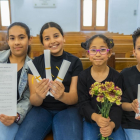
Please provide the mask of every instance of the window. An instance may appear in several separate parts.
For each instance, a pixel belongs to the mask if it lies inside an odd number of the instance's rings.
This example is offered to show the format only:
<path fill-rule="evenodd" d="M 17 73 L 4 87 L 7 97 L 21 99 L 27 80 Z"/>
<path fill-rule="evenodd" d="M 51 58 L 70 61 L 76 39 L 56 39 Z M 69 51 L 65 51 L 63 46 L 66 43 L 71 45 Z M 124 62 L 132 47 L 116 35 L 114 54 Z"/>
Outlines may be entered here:
<path fill-rule="evenodd" d="M 107 30 L 107 26 L 108 14 L 108 0 L 81 0 L 81 30 Z"/>
<path fill-rule="evenodd" d="M 10 0 L 0 0 L 0 30 L 6 30 L 8 26 L 9 26 L 11 21 L 10 14 Z"/>

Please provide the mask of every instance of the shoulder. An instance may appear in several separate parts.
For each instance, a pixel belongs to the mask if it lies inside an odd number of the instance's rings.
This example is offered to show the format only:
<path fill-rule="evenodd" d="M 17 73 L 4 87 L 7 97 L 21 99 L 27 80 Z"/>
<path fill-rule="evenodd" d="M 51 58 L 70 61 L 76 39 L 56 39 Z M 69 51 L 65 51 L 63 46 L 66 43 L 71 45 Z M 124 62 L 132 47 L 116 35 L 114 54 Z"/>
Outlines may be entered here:
<path fill-rule="evenodd" d="M 82 78 L 88 77 L 88 76 L 90 73 L 91 65 L 90 67 L 80 72 L 79 77 L 83 77 Z"/>
<path fill-rule="evenodd" d="M 121 71 L 121 74 L 124 75 L 132 74 L 135 70 L 136 68 L 136 66 L 131 66 L 133 67 L 126 68 Z"/>
<path fill-rule="evenodd" d="M 111 67 L 109 67 L 110 69 L 110 71 L 113 75 L 118 76 L 120 75 L 120 73 Z"/>
<path fill-rule="evenodd" d="M 39 56 L 34 58 L 33 61 L 33 63 L 38 64 L 44 63 L 44 54 L 43 54 Z"/>
<path fill-rule="evenodd" d="M 7 50 L 0 51 L 0 62 L 2 62 L 2 63 L 7 61 L 7 60 L 10 55 L 10 50 L 11 49 Z"/>
<path fill-rule="evenodd" d="M 67 58 L 71 61 L 80 61 L 80 59 L 72 54 L 65 51 L 64 52 Z"/>

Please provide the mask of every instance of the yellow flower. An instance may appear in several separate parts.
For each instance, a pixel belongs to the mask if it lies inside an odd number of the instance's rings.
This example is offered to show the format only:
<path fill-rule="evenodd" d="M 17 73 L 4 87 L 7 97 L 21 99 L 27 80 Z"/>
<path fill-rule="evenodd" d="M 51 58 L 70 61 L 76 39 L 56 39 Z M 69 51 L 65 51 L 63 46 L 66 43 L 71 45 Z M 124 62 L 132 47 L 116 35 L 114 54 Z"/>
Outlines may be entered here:
<path fill-rule="evenodd" d="M 114 88 L 114 82 L 105 82 L 106 89 L 109 91 L 113 90 Z"/>
<path fill-rule="evenodd" d="M 121 103 L 120 100 L 116 100 L 116 104 L 119 105 L 123 104 Z"/>
<path fill-rule="evenodd" d="M 122 91 L 119 87 L 115 86 L 117 87 L 114 87 L 114 92 L 115 92 L 117 96 L 121 96 L 122 95 Z"/>
<path fill-rule="evenodd" d="M 100 95 L 99 93 L 96 99 L 98 102 L 104 102 L 104 95 L 100 93 Z"/>
<path fill-rule="evenodd" d="M 106 86 L 104 84 L 100 84 L 102 85 L 99 85 L 99 93 L 104 93 L 104 95 L 106 91 L 107 92 Z"/>

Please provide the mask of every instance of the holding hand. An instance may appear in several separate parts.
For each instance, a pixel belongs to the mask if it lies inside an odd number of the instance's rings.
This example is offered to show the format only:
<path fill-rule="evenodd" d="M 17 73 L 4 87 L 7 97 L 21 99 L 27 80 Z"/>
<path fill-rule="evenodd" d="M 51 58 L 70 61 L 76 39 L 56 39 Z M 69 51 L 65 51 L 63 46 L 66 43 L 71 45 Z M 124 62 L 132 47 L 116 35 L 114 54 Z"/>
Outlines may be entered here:
<path fill-rule="evenodd" d="M 3 114 L 0 115 L 0 120 L 4 125 L 9 126 L 14 123 L 15 119 L 16 121 L 17 116 L 7 116 Z"/>
<path fill-rule="evenodd" d="M 133 102 L 131 103 L 131 107 L 132 109 L 135 113 L 139 113 L 138 106 L 139 108 L 139 104 L 137 99 L 133 100 Z"/>
<path fill-rule="evenodd" d="M 35 92 L 38 97 L 42 99 L 45 99 L 46 97 L 47 92 L 48 92 L 50 87 L 49 86 L 49 82 L 50 84 L 49 79 L 43 79 L 39 82 L 38 82 L 35 88 Z"/>
<path fill-rule="evenodd" d="M 62 97 L 64 93 L 65 88 L 63 84 L 61 82 L 57 81 L 51 81 L 49 87 L 50 87 L 50 91 L 56 100 L 59 100 L 61 97 L 62 99 Z"/>
<path fill-rule="evenodd" d="M 95 112 L 95 118 L 94 116 L 95 119 L 94 120 L 97 124 L 99 127 L 105 127 L 109 125 L 110 119 L 111 118 L 105 118 L 101 116 L 103 115 L 99 114 L 96 114 Z"/>
<path fill-rule="evenodd" d="M 107 137 L 111 135 L 113 130 L 115 126 L 114 122 L 109 122 L 109 125 L 105 127 L 100 128 L 100 133 L 101 133 L 103 137 Z"/>

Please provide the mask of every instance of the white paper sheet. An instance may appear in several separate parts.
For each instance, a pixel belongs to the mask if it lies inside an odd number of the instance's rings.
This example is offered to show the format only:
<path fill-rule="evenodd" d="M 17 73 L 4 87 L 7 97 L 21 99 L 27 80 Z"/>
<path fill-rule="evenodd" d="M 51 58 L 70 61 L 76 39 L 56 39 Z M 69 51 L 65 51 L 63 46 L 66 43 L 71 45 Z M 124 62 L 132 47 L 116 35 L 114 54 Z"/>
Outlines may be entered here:
<path fill-rule="evenodd" d="M 17 114 L 17 64 L 0 64 L 0 114 L 4 114 L 8 116 L 16 116 Z"/>
<path fill-rule="evenodd" d="M 136 113 L 135 117 L 136 117 L 140 116 L 140 84 L 138 84 L 138 90 L 137 97 L 139 104 L 139 109 L 138 107 L 139 113 Z"/>
<path fill-rule="evenodd" d="M 41 81 L 42 79 L 36 68 L 33 63 L 32 60 L 30 61 L 28 61 L 27 64 L 29 67 L 35 78 L 37 82 Z"/>
<path fill-rule="evenodd" d="M 62 82 L 65 76 L 67 71 L 68 71 L 69 65 L 70 67 L 71 62 L 67 61 L 68 60 L 63 60 L 63 61 L 60 68 L 58 75 L 56 79 L 57 81 Z"/>
<path fill-rule="evenodd" d="M 50 50 L 44 50 L 44 57 L 45 65 L 46 79 L 49 79 L 50 82 L 52 80 L 51 71 L 51 59 Z M 47 96 L 49 95 L 54 96 L 51 94 L 52 93 L 48 91 Z"/>

